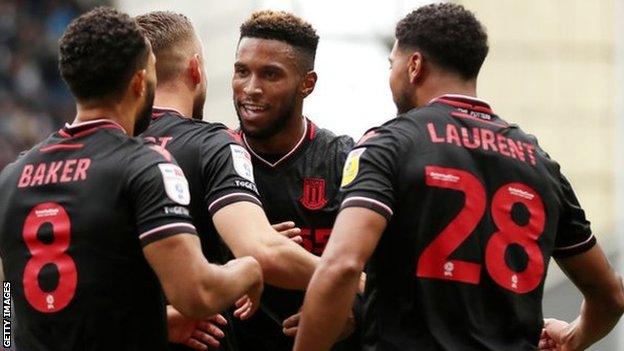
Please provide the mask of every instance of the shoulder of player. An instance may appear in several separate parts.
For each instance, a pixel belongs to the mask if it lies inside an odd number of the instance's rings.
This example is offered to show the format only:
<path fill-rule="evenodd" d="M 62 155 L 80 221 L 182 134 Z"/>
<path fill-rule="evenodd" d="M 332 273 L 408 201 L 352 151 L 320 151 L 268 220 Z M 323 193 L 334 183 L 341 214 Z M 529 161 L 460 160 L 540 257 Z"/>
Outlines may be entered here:
<path fill-rule="evenodd" d="M 205 125 L 200 134 L 197 136 L 196 141 L 199 145 L 203 153 L 208 153 L 213 154 L 231 145 L 237 145 L 243 148 L 242 140 L 240 134 L 224 125 L 220 123 L 210 123 Z"/>
<path fill-rule="evenodd" d="M 123 155 L 125 167 L 123 167 L 131 172 L 129 173 L 140 173 L 145 169 L 160 163 L 176 163 L 176 162 L 172 155 L 164 148 L 149 141 L 139 138 L 128 138 L 124 146 L 124 155 Z"/>
<path fill-rule="evenodd" d="M 341 135 L 337 136 L 331 131 L 327 129 L 321 128 L 317 128 L 314 139 L 314 144 L 322 147 L 335 148 L 337 152 L 345 150 L 348 152 L 355 144 L 354 139 L 347 135 Z"/>
<path fill-rule="evenodd" d="M 356 142 L 355 147 L 389 145 L 393 144 L 402 145 L 410 144 L 417 141 L 420 134 L 419 128 L 414 121 L 404 115 L 402 115 L 384 123 L 380 126 L 374 127 L 366 131 L 360 139 Z"/>
<path fill-rule="evenodd" d="M 10 170 L 24 163 L 27 163 L 35 154 L 39 153 L 39 150 L 48 145 L 55 142 L 53 140 L 55 134 L 51 134 L 43 140 L 33 146 L 29 149 L 21 151 L 18 155 L 15 160 L 6 165 L 1 171 L 4 173 L 10 172 Z"/>
<path fill-rule="evenodd" d="M 158 126 L 159 122 L 163 121 L 164 125 L 171 126 L 181 131 L 186 132 L 190 132 L 194 134 L 198 133 L 202 133 L 223 127 L 225 127 L 220 123 L 216 123 L 190 118 L 184 117 L 177 114 L 167 114 L 153 122 L 150 127 L 154 126 Z"/>

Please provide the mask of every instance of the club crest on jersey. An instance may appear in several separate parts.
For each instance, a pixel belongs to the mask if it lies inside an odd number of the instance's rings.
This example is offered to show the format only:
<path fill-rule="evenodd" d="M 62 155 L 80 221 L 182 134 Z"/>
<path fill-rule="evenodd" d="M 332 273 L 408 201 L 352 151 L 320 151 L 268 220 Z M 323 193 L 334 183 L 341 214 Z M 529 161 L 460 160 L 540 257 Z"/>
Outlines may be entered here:
<path fill-rule="evenodd" d="M 320 178 L 304 178 L 303 189 L 302 195 L 299 200 L 302 205 L 306 208 L 310 210 L 317 210 L 323 208 L 327 203 L 325 195 L 325 180 Z"/>
<path fill-rule="evenodd" d="M 181 168 L 176 165 L 163 163 L 158 165 L 162 174 L 167 196 L 172 200 L 182 205 L 188 205 L 190 202 L 190 193 L 187 180 Z"/>
<path fill-rule="evenodd" d="M 237 174 L 246 179 L 254 183 L 253 167 L 251 161 L 251 156 L 247 150 L 243 147 L 239 145 L 230 145 L 234 167 Z"/>

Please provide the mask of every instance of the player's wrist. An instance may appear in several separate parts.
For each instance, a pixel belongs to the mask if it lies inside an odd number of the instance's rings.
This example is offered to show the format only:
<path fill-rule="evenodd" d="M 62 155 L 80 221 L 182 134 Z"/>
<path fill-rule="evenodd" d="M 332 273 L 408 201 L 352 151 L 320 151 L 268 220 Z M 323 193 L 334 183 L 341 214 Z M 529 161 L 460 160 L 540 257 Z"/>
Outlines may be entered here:
<path fill-rule="evenodd" d="M 581 327 L 580 317 L 567 326 L 562 333 L 562 341 L 563 350 L 568 351 L 577 351 L 584 350 L 592 344 L 588 343 L 586 335 Z"/>
<path fill-rule="evenodd" d="M 250 256 L 245 256 L 230 262 L 236 261 L 240 268 L 242 273 L 246 275 L 250 286 L 255 287 L 259 286 L 263 284 L 263 279 L 262 268 L 259 263 L 256 259 Z"/>

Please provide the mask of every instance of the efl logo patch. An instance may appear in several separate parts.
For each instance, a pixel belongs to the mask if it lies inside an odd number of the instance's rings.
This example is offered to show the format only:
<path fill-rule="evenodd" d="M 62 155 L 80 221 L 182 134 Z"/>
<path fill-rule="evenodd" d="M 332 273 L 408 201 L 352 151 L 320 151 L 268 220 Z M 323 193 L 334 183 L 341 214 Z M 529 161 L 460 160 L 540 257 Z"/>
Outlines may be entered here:
<path fill-rule="evenodd" d="M 237 174 L 246 179 L 254 183 L 253 167 L 251 161 L 251 157 L 248 151 L 243 147 L 239 145 L 230 145 L 234 167 Z"/>
<path fill-rule="evenodd" d="M 177 165 L 164 163 L 158 165 L 162 174 L 166 192 L 170 199 L 182 205 L 188 205 L 190 202 L 190 193 L 187 180 L 184 175 L 183 171 Z"/>
<path fill-rule="evenodd" d="M 359 149 L 352 150 L 349 154 L 346 161 L 344 166 L 343 171 L 341 186 L 342 187 L 349 185 L 356 177 L 358 173 L 359 169 L 359 162 L 361 155 L 365 152 L 366 148 L 357 148 Z"/>
<path fill-rule="evenodd" d="M 325 180 L 320 178 L 304 178 L 303 191 L 302 195 L 299 200 L 304 207 L 310 210 L 317 210 L 323 208 L 327 203 L 325 196 Z"/>

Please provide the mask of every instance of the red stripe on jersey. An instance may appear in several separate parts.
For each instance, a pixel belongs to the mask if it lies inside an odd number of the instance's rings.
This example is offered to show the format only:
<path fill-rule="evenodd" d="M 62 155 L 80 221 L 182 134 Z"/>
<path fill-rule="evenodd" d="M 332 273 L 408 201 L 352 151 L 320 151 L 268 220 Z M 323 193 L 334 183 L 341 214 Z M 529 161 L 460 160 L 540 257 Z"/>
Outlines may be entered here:
<path fill-rule="evenodd" d="M 470 96 L 451 94 L 446 94 L 430 100 L 430 103 L 434 103 L 437 102 L 442 103 L 456 107 L 461 108 L 467 109 L 488 114 L 495 114 L 487 102 L 478 99 Z"/>
<path fill-rule="evenodd" d="M 152 111 L 153 111 L 152 116 L 152 118 L 157 118 L 167 113 L 168 112 L 184 117 L 184 114 L 182 113 L 178 110 L 174 108 L 168 107 L 157 106 L 153 106 Z"/>
<path fill-rule="evenodd" d="M 310 126 L 309 131 L 310 129 L 309 136 L 309 140 L 313 140 L 315 136 L 316 131 L 316 127 L 315 124 L 308 120 L 308 122 Z"/>
<path fill-rule="evenodd" d="M 155 120 L 165 115 L 165 112 L 153 112 L 151 117 L 153 121 L 154 120 Z"/>
<path fill-rule="evenodd" d="M 104 125 L 102 126 L 98 126 L 81 132 L 77 133 L 72 136 L 76 138 L 81 137 L 92 134 L 99 130 L 100 129 L 119 129 L 124 130 L 114 125 Z"/>
<path fill-rule="evenodd" d="M 435 102 L 439 102 L 447 104 L 453 106 L 472 110 L 489 114 L 494 114 L 490 107 L 483 106 L 477 105 L 443 98 L 440 98 L 435 100 Z"/>
<path fill-rule="evenodd" d="M 79 149 L 85 146 L 83 145 L 85 144 L 55 144 L 57 145 L 52 145 L 44 147 L 39 150 L 41 152 L 50 152 L 60 150 L 70 150 Z"/>

